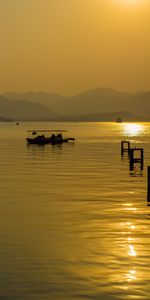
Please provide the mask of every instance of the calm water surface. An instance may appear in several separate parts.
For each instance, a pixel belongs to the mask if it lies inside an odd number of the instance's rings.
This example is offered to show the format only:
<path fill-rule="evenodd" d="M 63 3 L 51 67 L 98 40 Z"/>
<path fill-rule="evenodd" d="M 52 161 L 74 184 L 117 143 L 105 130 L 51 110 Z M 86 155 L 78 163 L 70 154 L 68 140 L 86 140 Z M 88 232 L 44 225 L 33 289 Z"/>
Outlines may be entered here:
<path fill-rule="evenodd" d="M 46 300 L 51 299 L 56 300 L 121 299 L 150 299 L 150 208 L 147 204 L 147 165 L 150 165 L 150 123 L 129 124 L 101 123 L 54 123 L 50 124 L 26 123 L 17 126 L 13 123 L 0 123 L 0 130 L 1 143 L 0 152 L 0 183 L 1 187 L 0 208 L 0 299 L 5 300 Z M 69 129 L 68 135 L 76 138 L 75 144 L 37 146 L 33 145 L 27 146 L 25 139 L 27 129 L 42 129 Z M 120 151 L 120 142 L 125 139 L 129 140 L 133 146 L 144 148 L 145 162 L 143 172 L 137 166 L 133 172 L 129 172 L 129 163 L 127 155 L 121 158 Z"/>

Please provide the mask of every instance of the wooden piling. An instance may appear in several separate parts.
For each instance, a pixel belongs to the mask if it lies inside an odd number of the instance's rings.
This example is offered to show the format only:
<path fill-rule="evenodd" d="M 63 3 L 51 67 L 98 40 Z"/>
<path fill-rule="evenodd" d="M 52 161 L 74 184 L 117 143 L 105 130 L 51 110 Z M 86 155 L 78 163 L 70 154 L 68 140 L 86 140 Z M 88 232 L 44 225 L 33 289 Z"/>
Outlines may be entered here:
<path fill-rule="evenodd" d="M 130 171 L 133 171 L 134 167 L 135 162 L 136 163 L 139 163 L 140 165 L 141 170 L 143 170 L 144 162 L 144 152 L 143 148 L 130 148 Z M 138 157 L 135 157 L 135 153 L 138 153 L 136 152 L 140 152 L 140 157 L 136 158 Z"/>
<path fill-rule="evenodd" d="M 133 171 L 134 167 L 134 162 L 133 164 L 134 158 L 133 160 L 134 154 L 133 153 L 133 149 L 130 149 L 130 171 Z"/>
<path fill-rule="evenodd" d="M 150 166 L 148 166 L 147 169 L 147 200 L 149 206 L 150 204 Z"/>
<path fill-rule="evenodd" d="M 130 142 L 128 141 L 121 141 L 121 154 L 123 157 L 124 153 L 124 152 L 128 152 L 128 156 L 130 153 Z"/>

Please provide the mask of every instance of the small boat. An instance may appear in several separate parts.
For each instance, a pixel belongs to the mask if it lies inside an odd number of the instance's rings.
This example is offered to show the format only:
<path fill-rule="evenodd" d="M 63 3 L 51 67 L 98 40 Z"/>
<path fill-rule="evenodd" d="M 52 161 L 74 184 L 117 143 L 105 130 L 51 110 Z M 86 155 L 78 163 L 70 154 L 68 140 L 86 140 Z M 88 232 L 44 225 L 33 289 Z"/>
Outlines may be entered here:
<path fill-rule="evenodd" d="M 76 139 L 68 137 L 63 137 L 62 133 L 64 132 L 68 132 L 65 130 L 27 130 L 28 136 L 26 139 L 27 143 L 30 144 L 36 144 L 41 145 L 50 144 L 54 145 L 57 144 L 68 143 L 69 141 L 73 141 Z"/>
<path fill-rule="evenodd" d="M 122 118 L 117 118 L 116 121 L 116 123 L 122 123 L 122 121 L 123 123 Z"/>

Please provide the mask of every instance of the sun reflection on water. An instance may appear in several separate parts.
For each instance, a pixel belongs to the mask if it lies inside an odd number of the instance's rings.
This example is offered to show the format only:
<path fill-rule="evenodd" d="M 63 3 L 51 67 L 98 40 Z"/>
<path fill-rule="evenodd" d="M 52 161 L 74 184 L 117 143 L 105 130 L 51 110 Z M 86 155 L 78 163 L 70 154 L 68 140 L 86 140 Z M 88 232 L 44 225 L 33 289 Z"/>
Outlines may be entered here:
<path fill-rule="evenodd" d="M 138 136 L 142 135 L 144 131 L 144 125 L 135 123 L 123 123 L 122 126 L 122 132 L 124 135 L 129 137 Z"/>
<path fill-rule="evenodd" d="M 136 256 L 137 254 L 135 250 L 133 245 L 129 245 L 129 249 L 128 254 L 131 256 Z"/>
<path fill-rule="evenodd" d="M 135 250 L 135 248 L 133 244 L 134 239 L 130 237 L 127 238 L 128 246 L 128 255 L 131 256 L 136 256 L 137 254 Z M 130 222 L 127 222 L 126 224 L 131 231 L 132 234 L 132 231 L 136 229 L 136 226 Z"/>
<path fill-rule="evenodd" d="M 127 281 L 130 282 L 137 279 L 136 274 L 136 270 L 134 269 L 130 270 L 129 271 L 126 275 Z"/>
<path fill-rule="evenodd" d="M 122 223 L 122 229 L 123 227 L 122 233 L 124 236 L 124 245 L 126 250 L 126 254 L 124 254 L 130 258 L 130 263 L 128 267 L 129 267 L 126 271 L 123 276 L 125 280 L 126 283 L 124 285 L 124 290 L 129 290 L 130 288 L 130 284 L 133 283 L 138 280 L 138 277 L 136 268 L 135 263 L 137 255 L 138 255 L 136 247 L 136 240 L 135 236 L 136 230 L 136 225 L 133 221 L 127 221 Z M 123 204 L 123 209 L 124 211 L 128 211 L 129 213 L 133 213 L 138 209 L 131 203 L 128 202 Z"/>
<path fill-rule="evenodd" d="M 136 212 L 137 210 L 137 208 L 132 206 L 134 205 L 130 203 L 126 203 L 122 205 L 125 206 L 124 210 L 127 211 Z"/>

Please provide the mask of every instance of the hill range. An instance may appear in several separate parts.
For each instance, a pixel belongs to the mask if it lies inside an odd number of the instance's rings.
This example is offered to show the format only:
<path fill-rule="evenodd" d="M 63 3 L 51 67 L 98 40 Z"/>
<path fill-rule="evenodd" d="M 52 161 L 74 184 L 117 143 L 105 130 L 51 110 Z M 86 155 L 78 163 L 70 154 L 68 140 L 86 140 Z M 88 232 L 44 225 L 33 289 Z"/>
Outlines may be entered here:
<path fill-rule="evenodd" d="M 119 116 L 125 121 L 150 121 L 150 92 L 139 91 L 135 93 L 121 92 L 108 88 L 96 88 L 98 89 L 89 90 L 71 97 L 54 94 L 51 93 L 41 92 L 13 93 L 5 93 L 0 96 L 0 116 L 3 118 L 7 118 L 15 120 L 32 121 L 115 121 Z"/>

